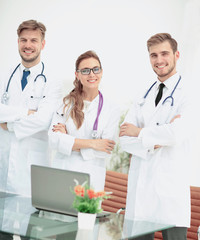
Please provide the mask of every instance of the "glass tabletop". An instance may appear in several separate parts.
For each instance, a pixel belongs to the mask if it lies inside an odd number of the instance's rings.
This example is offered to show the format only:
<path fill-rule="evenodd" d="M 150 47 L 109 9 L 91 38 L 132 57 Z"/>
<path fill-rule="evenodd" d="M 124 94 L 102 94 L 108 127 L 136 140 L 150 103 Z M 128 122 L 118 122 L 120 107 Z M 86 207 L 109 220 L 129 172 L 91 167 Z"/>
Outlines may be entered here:
<path fill-rule="evenodd" d="M 124 219 L 124 215 L 112 213 L 109 216 L 98 218 L 97 219 L 93 230 L 86 230 L 78 229 L 77 218 L 70 216 L 44 211 L 39 211 L 32 206 L 31 202 L 31 198 L 28 198 L 11 194 L 0 193 L 0 230 L 1 234 L 21 236 L 24 239 L 63 240 L 98 240 L 102 239 L 111 240 L 133 239 L 139 236 L 173 227 L 172 225 L 163 224 L 141 221 L 132 221 Z"/>

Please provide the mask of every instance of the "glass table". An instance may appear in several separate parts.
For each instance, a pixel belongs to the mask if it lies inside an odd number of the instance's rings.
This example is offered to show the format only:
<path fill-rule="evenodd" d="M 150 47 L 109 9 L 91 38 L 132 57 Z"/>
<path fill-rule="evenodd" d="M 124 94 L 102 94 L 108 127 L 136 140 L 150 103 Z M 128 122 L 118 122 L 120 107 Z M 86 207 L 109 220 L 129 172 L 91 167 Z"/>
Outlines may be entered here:
<path fill-rule="evenodd" d="M 93 230 L 86 230 L 78 229 L 77 218 L 70 216 L 44 211 L 39 211 L 32 206 L 30 197 L 28 198 L 16 195 L 4 193 L 0 193 L 0 233 L 2 236 L 5 234 L 5 239 L 12 239 L 15 236 L 21 236 L 21 239 L 25 239 L 62 240 L 100 240 L 104 239 L 109 240 L 119 240 L 132 239 L 139 236 L 173 227 L 175 227 L 171 225 L 140 221 L 132 221 L 124 219 L 124 215 L 112 213 L 109 216 L 98 218 L 97 219 Z"/>

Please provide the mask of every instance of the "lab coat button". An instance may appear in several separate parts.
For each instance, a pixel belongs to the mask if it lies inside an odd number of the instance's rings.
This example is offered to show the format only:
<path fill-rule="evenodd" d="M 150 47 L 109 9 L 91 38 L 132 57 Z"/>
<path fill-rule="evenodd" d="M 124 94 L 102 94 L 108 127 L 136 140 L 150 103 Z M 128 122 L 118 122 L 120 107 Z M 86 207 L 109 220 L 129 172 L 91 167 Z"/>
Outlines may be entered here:
<path fill-rule="evenodd" d="M 158 121 L 156 124 L 157 125 L 159 125 Z"/>

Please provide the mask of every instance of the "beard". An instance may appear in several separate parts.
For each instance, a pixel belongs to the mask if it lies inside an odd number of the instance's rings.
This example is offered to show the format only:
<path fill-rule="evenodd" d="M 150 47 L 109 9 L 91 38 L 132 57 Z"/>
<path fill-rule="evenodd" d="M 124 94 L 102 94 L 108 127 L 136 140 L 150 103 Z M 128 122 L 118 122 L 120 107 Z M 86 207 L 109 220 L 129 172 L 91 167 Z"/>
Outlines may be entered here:
<path fill-rule="evenodd" d="M 31 58 L 24 56 L 23 56 L 22 52 L 24 52 L 19 50 L 19 54 L 22 60 L 27 63 L 31 63 L 35 61 L 39 58 L 40 55 L 40 50 L 39 52 L 39 53 L 38 53 L 34 56 Z M 29 50 L 28 48 L 27 50 Z"/>
<path fill-rule="evenodd" d="M 154 71 L 157 75 L 159 77 L 165 77 L 171 74 L 174 70 L 176 66 L 175 59 L 173 63 L 173 64 L 168 70 L 168 71 L 162 74 L 158 74 L 160 73 L 158 72 L 154 69 Z"/>
<path fill-rule="evenodd" d="M 171 71 L 172 73 L 175 68 L 175 66 L 171 67 L 166 73 L 161 74 L 157 73 L 154 69 L 154 71 L 157 75 L 159 77 L 165 77 L 171 74 Z"/>
<path fill-rule="evenodd" d="M 21 59 L 25 62 L 28 63 L 34 62 L 39 56 L 38 54 L 37 56 L 30 58 L 26 58 L 20 54 Z"/>

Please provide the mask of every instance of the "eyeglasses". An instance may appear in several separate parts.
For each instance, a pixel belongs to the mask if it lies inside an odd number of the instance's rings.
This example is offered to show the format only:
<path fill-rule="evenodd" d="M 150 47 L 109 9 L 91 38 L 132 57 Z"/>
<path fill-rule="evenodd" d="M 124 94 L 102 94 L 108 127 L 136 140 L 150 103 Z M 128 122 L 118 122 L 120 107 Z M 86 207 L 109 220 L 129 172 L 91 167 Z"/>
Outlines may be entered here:
<path fill-rule="evenodd" d="M 95 67 L 93 68 L 86 68 L 75 71 L 77 72 L 81 72 L 82 75 L 88 75 L 91 73 L 91 69 L 92 70 L 94 74 L 99 74 L 101 72 L 101 68 L 99 67 Z"/>

